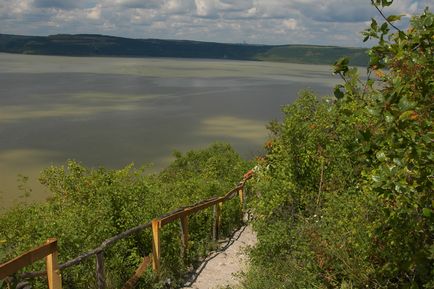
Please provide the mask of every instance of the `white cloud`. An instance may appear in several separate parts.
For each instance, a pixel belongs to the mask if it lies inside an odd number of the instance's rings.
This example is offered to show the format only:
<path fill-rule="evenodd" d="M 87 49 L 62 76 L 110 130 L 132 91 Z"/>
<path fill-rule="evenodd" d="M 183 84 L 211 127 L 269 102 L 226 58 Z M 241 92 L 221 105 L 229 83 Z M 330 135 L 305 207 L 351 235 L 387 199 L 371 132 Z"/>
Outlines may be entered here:
<path fill-rule="evenodd" d="M 195 1 L 193 0 L 166 0 L 163 6 L 163 9 L 165 13 L 173 14 L 177 14 L 188 13 L 195 9 L 196 8 Z"/>
<path fill-rule="evenodd" d="M 88 18 L 92 20 L 99 20 L 101 17 L 101 5 L 98 5 L 93 8 L 87 10 L 87 18 Z"/>
<path fill-rule="evenodd" d="M 119 6 L 125 8 L 136 8 L 149 9 L 158 8 L 162 5 L 161 1 L 157 0 L 115 0 L 114 3 Z"/>
<path fill-rule="evenodd" d="M 0 22 L 2 19 L 15 18 L 19 18 L 32 10 L 32 0 L 27 0 L 19 1 L 15 0 L 9 1 L 2 1 L 0 0 Z"/>
<path fill-rule="evenodd" d="M 366 28 L 369 18 L 379 16 L 368 0 L 329 0 L 325 1 L 313 0 L 0 0 L 0 33 L 43 35 L 62 33 L 96 33 L 138 38 L 157 38 L 186 39 L 240 43 L 244 41 L 251 43 L 282 44 L 298 43 L 358 46 L 362 45 L 360 31 Z M 384 13 L 411 14 L 418 13 L 433 0 L 395 0 L 392 6 L 384 9 Z"/>
<path fill-rule="evenodd" d="M 219 0 L 221 1 L 217 1 L 217 6 L 220 10 L 225 11 L 245 11 L 251 9 L 253 6 L 253 1 L 249 0 L 240 1 L 238 0 Z"/>
<path fill-rule="evenodd" d="M 195 0 L 196 8 L 196 12 L 198 16 L 215 16 L 217 11 L 216 8 L 216 1 L 212 0 Z"/>
<path fill-rule="evenodd" d="M 291 1 L 285 0 L 287 1 L 275 0 L 256 0 L 255 5 L 257 12 L 257 16 L 264 18 L 277 18 L 284 19 L 289 17 L 293 17 L 299 14 L 298 10 L 291 7 Z"/>
<path fill-rule="evenodd" d="M 305 17 L 318 21 L 327 22 L 363 22 L 368 20 L 372 17 L 377 15 L 369 0 L 329 0 L 325 1 L 309 0 L 290 0 L 292 8 L 298 9 Z M 430 0 L 395 0 L 392 6 L 385 8 L 384 11 L 387 14 L 414 14 L 417 10 L 421 11 L 426 6 Z"/>
<path fill-rule="evenodd" d="M 287 20 L 283 20 L 282 23 L 285 27 L 291 30 L 292 30 L 296 29 L 297 25 L 297 21 L 294 19 L 285 19 Z"/>
<path fill-rule="evenodd" d="M 41 8 L 51 8 L 66 9 L 87 8 L 92 7 L 96 5 L 96 1 L 90 0 L 33 0 L 33 3 L 34 7 Z"/>

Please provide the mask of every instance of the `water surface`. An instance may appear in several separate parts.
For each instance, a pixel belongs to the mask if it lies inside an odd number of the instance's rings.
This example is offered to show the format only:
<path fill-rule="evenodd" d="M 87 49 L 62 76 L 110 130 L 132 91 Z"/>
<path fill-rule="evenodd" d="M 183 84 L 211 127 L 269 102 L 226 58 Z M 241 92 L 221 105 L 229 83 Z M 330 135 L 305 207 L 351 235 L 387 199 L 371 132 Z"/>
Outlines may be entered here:
<path fill-rule="evenodd" d="M 29 176 L 28 186 L 33 189 L 29 200 L 42 200 L 50 194 L 36 181 L 40 171 L 51 164 L 62 164 L 68 159 L 75 159 L 88 166 L 118 168 L 133 162 L 139 166 L 153 162 L 153 170 L 159 170 L 170 162 L 173 150 L 185 151 L 191 149 L 204 147 L 215 141 L 229 142 L 245 157 L 251 157 L 261 152 L 261 147 L 267 136 L 266 124 L 271 120 L 280 118 L 282 105 L 292 103 L 301 89 L 310 89 L 322 95 L 329 94 L 337 79 L 333 77 L 329 66 L 260 62 L 207 60 L 67 57 L 0 54 L 0 186 L 1 206 L 7 207 L 19 200 L 22 193 L 17 187 L 17 175 Z"/>

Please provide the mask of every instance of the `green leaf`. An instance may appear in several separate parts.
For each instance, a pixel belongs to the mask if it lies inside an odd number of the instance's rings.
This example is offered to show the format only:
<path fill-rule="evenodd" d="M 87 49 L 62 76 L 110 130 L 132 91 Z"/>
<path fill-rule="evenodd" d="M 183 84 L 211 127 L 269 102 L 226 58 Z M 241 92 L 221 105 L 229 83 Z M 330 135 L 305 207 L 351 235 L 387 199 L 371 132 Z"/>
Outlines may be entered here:
<path fill-rule="evenodd" d="M 339 84 L 335 86 L 334 90 L 334 94 L 337 99 L 342 99 L 344 96 L 344 94 L 342 90 L 344 87 L 343 85 Z"/>
<path fill-rule="evenodd" d="M 402 163 L 400 159 L 396 158 L 394 158 L 393 161 L 396 165 L 401 166 L 402 166 Z"/>
<path fill-rule="evenodd" d="M 410 111 L 406 111 L 401 114 L 399 118 L 400 121 L 404 121 L 410 119 L 410 118 L 415 112 L 412 110 L 408 110 Z"/>
<path fill-rule="evenodd" d="M 432 210 L 428 208 L 423 208 L 422 212 L 424 216 L 429 218 L 429 216 L 430 218 L 432 214 Z"/>
<path fill-rule="evenodd" d="M 340 74 L 341 73 L 345 74 L 349 70 L 348 66 L 349 62 L 349 58 L 347 57 L 342 57 L 335 62 L 333 66 L 334 70 L 333 72 L 336 74 Z"/>
<path fill-rule="evenodd" d="M 387 7 L 391 5 L 393 2 L 393 0 L 381 0 L 381 4 L 383 7 Z"/>
<path fill-rule="evenodd" d="M 432 26 L 434 22 L 434 17 L 433 15 L 429 15 L 425 18 L 424 23 L 424 25 L 428 27 Z"/>
<path fill-rule="evenodd" d="M 380 109 L 376 108 L 368 108 L 368 113 L 374 116 L 379 116 L 381 112 Z"/>
<path fill-rule="evenodd" d="M 382 178 L 381 177 L 377 175 L 374 175 L 371 177 L 374 182 L 381 182 L 382 180 Z"/>
<path fill-rule="evenodd" d="M 399 109 L 404 110 L 402 111 L 408 110 L 415 107 L 416 105 L 416 103 L 409 101 L 407 97 L 405 96 L 403 96 L 400 100 L 398 104 Z"/>
<path fill-rule="evenodd" d="M 385 34 L 389 31 L 388 27 L 388 23 L 386 22 L 382 24 L 380 28 L 381 31 Z"/>
<path fill-rule="evenodd" d="M 372 30 L 377 31 L 378 27 L 378 25 L 377 21 L 373 18 L 371 18 L 371 24 L 370 26 Z"/>
<path fill-rule="evenodd" d="M 386 158 L 386 156 L 384 152 L 382 151 L 378 152 L 376 154 L 377 159 L 381 161 L 384 161 Z"/>
<path fill-rule="evenodd" d="M 385 115 L 385 119 L 387 123 L 391 123 L 395 120 L 394 119 L 393 115 L 388 112 L 386 112 Z"/>
<path fill-rule="evenodd" d="M 391 15 L 389 16 L 385 19 L 389 22 L 393 22 L 401 20 L 401 19 L 403 15 Z"/>
<path fill-rule="evenodd" d="M 404 32 L 400 31 L 399 32 L 399 39 L 403 40 L 404 39 L 406 38 L 406 34 Z"/>

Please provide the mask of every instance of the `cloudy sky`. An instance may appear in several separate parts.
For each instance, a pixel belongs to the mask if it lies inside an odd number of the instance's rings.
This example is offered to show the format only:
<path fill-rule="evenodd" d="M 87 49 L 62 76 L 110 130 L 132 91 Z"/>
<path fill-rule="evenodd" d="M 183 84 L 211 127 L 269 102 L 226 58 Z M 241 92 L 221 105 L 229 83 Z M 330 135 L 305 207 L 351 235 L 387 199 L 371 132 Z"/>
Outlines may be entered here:
<path fill-rule="evenodd" d="M 136 38 L 189 39 L 194 40 L 236 43 L 277 44 L 317 44 L 351 46 L 362 46 L 360 33 L 368 24 L 370 18 L 378 15 L 368 0 L 0 0 L 0 33 L 31 35 L 47 35 L 61 33 L 94 33 Z M 395 0 L 393 6 L 385 10 L 385 14 L 394 13 L 410 15 L 423 11 L 424 7 L 432 5 L 433 0 Z"/>

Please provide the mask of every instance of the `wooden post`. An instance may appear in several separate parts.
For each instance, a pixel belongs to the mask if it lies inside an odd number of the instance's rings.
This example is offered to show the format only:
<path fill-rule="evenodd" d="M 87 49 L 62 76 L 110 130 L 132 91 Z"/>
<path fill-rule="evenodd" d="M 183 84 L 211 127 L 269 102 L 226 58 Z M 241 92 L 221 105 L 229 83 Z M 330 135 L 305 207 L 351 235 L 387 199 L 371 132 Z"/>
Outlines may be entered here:
<path fill-rule="evenodd" d="M 218 203 L 213 206 L 213 216 L 214 220 L 213 227 L 213 240 L 216 241 L 218 240 L 219 236 L 219 230 L 221 222 L 221 210 L 223 203 Z"/>
<path fill-rule="evenodd" d="M 105 289 L 106 287 L 105 273 L 104 264 L 104 253 L 105 252 L 101 251 L 96 254 L 96 268 L 97 288 L 100 289 Z"/>
<path fill-rule="evenodd" d="M 241 187 L 238 192 L 240 201 L 240 213 L 239 217 L 241 221 L 241 223 L 243 223 L 243 219 L 244 203 L 244 189 L 245 188 Z"/>
<path fill-rule="evenodd" d="M 153 238 L 152 247 L 153 251 L 152 260 L 152 264 L 154 272 L 158 273 L 159 272 L 160 262 L 160 226 L 160 220 L 156 219 L 152 219 L 152 230 Z"/>
<path fill-rule="evenodd" d="M 147 268 L 151 262 L 151 257 L 149 256 L 145 256 L 143 259 L 143 261 L 138 268 L 137 268 L 135 272 L 125 284 L 122 288 L 123 289 L 130 289 L 134 288 L 134 287 L 139 280 L 141 276 L 145 273 Z"/>
<path fill-rule="evenodd" d="M 244 200 L 245 202 L 244 195 L 244 189 L 243 187 L 237 192 L 239 193 L 240 205 L 241 214 L 242 214 L 244 207 Z"/>
<path fill-rule="evenodd" d="M 55 251 L 48 255 L 47 254 L 46 261 L 47 272 L 48 282 L 48 288 L 51 289 L 61 289 L 62 287 L 61 277 L 57 259 L 58 252 L 57 249 L 57 244 L 56 239 L 48 239 L 46 243 L 50 243 L 54 242 L 55 247 Z"/>
<path fill-rule="evenodd" d="M 188 248 L 189 231 L 188 230 L 188 215 L 186 214 L 180 217 L 181 231 L 182 250 L 182 255 L 184 259 L 185 260 L 187 256 Z"/>

